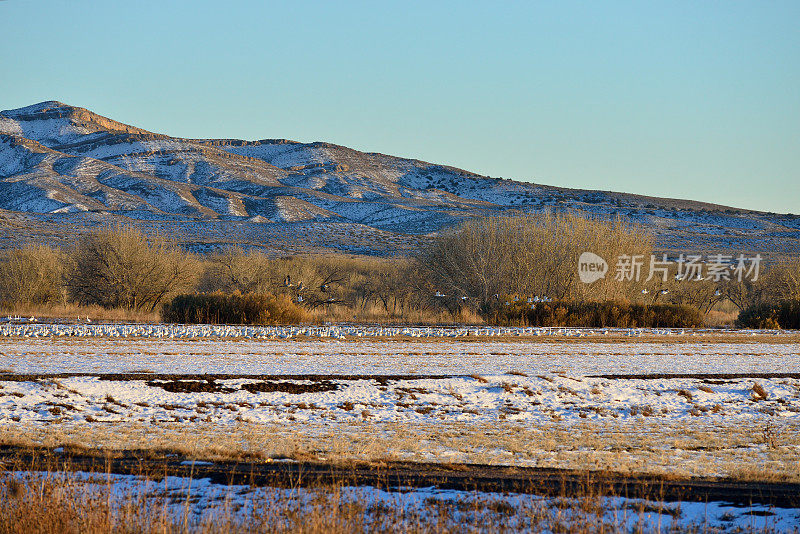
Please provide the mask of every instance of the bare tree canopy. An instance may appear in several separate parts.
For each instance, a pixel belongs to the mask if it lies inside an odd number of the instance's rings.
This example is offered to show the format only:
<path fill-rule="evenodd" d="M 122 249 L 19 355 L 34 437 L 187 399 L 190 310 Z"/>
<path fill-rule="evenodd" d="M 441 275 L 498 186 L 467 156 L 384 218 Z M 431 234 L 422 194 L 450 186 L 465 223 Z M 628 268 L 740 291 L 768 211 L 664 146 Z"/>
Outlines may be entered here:
<path fill-rule="evenodd" d="M 73 268 L 67 282 L 71 298 L 81 304 L 96 304 L 109 308 L 120 307 L 128 309 L 152 311 L 169 296 L 186 290 L 192 287 L 196 277 L 195 260 L 185 252 L 177 249 L 161 237 L 148 238 L 138 230 L 126 226 L 96 231 L 82 236 L 73 254 Z"/>
<path fill-rule="evenodd" d="M 227 293 L 238 292 L 242 294 L 271 292 L 275 284 L 269 258 L 264 254 L 257 251 L 246 251 L 238 247 L 217 252 L 208 256 L 205 267 L 201 276 L 198 289 L 203 292 L 221 291 Z"/>
<path fill-rule="evenodd" d="M 471 219 L 454 232 L 440 236 L 419 256 L 419 261 L 431 274 L 435 282 L 442 291 L 480 302 L 486 302 L 495 295 L 540 295 L 559 300 L 577 300 L 596 301 L 632 298 L 641 288 L 639 283 L 618 284 L 609 277 L 590 285 L 580 283 L 577 279 L 578 258 L 584 252 L 593 252 L 610 260 L 622 254 L 650 256 L 653 242 L 646 233 L 619 219 L 605 220 L 594 220 L 571 214 L 553 214 Z"/>
<path fill-rule="evenodd" d="M 58 302 L 63 299 L 62 288 L 63 254 L 49 247 L 33 245 L 18 249 L 3 251 L 0 255 L 0 302 L 9 303 L 44 304 Z"/>

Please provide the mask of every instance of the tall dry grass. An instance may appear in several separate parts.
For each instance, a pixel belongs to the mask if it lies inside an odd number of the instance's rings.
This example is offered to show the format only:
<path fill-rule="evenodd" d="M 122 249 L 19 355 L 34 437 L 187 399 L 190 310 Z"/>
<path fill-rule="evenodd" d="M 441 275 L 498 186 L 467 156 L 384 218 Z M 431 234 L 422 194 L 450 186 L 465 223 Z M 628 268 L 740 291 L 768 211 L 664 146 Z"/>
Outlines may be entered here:
<path fill-rule="evenodd" d="M 120 307 L 112 308 L 107 308 L 97 305 L 81 305 L 73 303 L 30 304 L 17 302 L 4 306 L 0 306 L 0 317 L 6 316 L 26 318 L 33 317 L 37 319 L 82 322 L 88 320 L 94 322 L 137 322 L 156 323 L 161 320 L 161 311 L 137 311 Z"/>
<path fill-rule="evenodd" d="M 298 324 L 306 319 L 304 310 L 284 295 L 258 294 L 253 293 L 241 294 L 236 292 L 231 294 L 216 293 L 193 295 L 179 295 L 163 308 L 162 317 L 166 322 L 187 323 L 222 324 Z"/>
<path fill-rule="evenodd" d="M 543 531 L 552 532 L 645 531 L 644 514 L 656 512 L 678 517 L 677 508 L 639 501 L 628 503 L 603 498 L 600 489 L 588 481 L 578 494 L 547 499 L 506 500 L 503 496 L 474 493 L 457 500 L 415 497 L 413 492 L 397 492 L 390 498 L 373 500 L 367 492 L 354 495 L 345 482 L 300 489 L 261 488 L 257 491 L 232 487 L 215 502 L 204 501 L 187 486 L 177 491 L 166 491 L 160 480 L 144 476 L 126 487 L 115 483 L 118 479 L 101 473 L 91 479 L 60 470 L 48 473 L 1 473 L 0 479 L 0 532 L 11 534 L 89 534 L 115 532 L 144 533 L 309 533 L 406 532 L 410 534 L 471 531 L 492 532 Z M 149 490 L 142 490 L 148 482 L 155 482 Z M 207 506 L 198 510 L 199 502 Z"/>
<path fill-rule="evenodd" d="M 89 423 L 51 425 L 44 427 L 21 423 L 0 426 L 0 445 L 20 447 L 58 447 L 84 453 L 88 447 L 102 454 L 117 455 L 130 450 L 146 458 L 153 453 L 169 453 L 200 460 L 266 461 L 289 458 L 299 461 L 327 461 L 346 465 L 353 462 L 426 461 L 442 458 L 458 463 L 516 465 L 665 476 L 727 476 L 756 481 L 800 482 L 800 473 L 797 469 L 797 449 L 800 444 L 800 424 L 784 423 L 775 446 L 764 448 L 763 429 L 776 422 L 735 419 L 722 423 L 699 416 L 676 422 L 643 415 L 628 421 L 587 419 L 577 424 L 554 420 L 533 425 L 504 421 L 480 424 L 443 420 L 430 423 L 386 422 L 365 421 L 332 424 L 301 421 L 294 423 L 238 423 L 232 427 L 203 422 L 146 424 L 133 421 L 112 425 Z"/>
<path fill-rule="evenodd" d="M 657 304 L 649 305 L 624 303 L 609 301 L 601 303 L 580 303 L 560 302 L 529 304 L 524 300 L 501 303 L 486 307 L 485 313 L 488 321 L 492 324 L 507 326 L 525 326 L 548 327 L 564 326 L 569 327 L 660 328 L 695 328 L 703 325 L 703 316 L 698 309 L 687 306 Z"/>

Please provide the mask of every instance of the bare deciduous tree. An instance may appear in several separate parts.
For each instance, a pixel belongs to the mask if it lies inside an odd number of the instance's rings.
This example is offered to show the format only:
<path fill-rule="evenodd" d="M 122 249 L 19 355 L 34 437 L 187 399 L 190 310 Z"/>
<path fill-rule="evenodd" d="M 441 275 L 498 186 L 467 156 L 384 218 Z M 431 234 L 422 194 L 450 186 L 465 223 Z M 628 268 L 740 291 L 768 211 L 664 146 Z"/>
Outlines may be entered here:
<path fill-rule="evenodd" d="M 773 302 L 779 302 L 785 300 L 800 300 L 800 260 L 789 261 L 785 260 L 770 267 L 760 281 L 765 285 L 765 292 L 767 295 L 767 299 Z"/>
<path fill-rule="evenodd" d="M 83 236 L 73 252 L 73 265 L 67 284 L 71 297 L 80 304 L 96 304 L 109 308 L 120 307 L 128 309 L 152 311 L 169 296 L 182 292 L 192 287 L 196 279 L 195 259 L 184 251 L 178 249 L 161 237 L 148 237 L 132 227 L 117 227 L 92 232 Z"/>
<path fill-rule="evenodd" d="M 48 247 L 35 245 L 12 250 L 5 251 L 0 254 L 0 301 L 9 304 L 23 303 L 28 304 L 44 304 L 62 301 L 64 297 L 62 290 L 62 275 L 63 255 L 58 251 Z"/>
<path fill-rule="evenodd" d="M 800 300 L 800 260 L 784 260 L 774 264 L 763 267 L 757 280 L 753 281 L 751 277 L 746 276 L 739 280 L 737 276 L 719 283 L 721 294 L 728 299 L 741 311 L 750 306 L 766 303 L 778 303 L 788 300 Z"/>
<path fill-rule="evenodd" d="M 243 294 L 254 293 L 266 293 L 273 289 L 272 273 L 269 263 L 269 259 L 265 254 L 255 251 L 246 251 L 240 248 L 234 248 L 210 255 L 207 260 L 199 286 L 200 290 L 206 292 L 221 291 L 227 293 L 239 292 Z"/>
<path fill-rule="evenodd" d="M 586 300 L 633 299 L 644 285 L 645 272 L 641 282 L 615 283 L 613 260 L 621 255 L 640 255 L 648 259 L 652 251 L 652 242 L 646 233 L 618 219 L 606 220 L 585 218 L 575 214 L 543 214 L 475 219 L 466 222 L 454 232 L 439 236 L 418 258 L 420 263 L 430 274 L 436 285 L 446 294 L 466 298 L 473 302 L 486 303 L 496 295 L 540 295 L 555 299 Z M 578 259 L 583 252 L 593 252 L 609 260 L 609 272 L 605 278 L 591 284 L 583 284 L 578 279 Z"/>

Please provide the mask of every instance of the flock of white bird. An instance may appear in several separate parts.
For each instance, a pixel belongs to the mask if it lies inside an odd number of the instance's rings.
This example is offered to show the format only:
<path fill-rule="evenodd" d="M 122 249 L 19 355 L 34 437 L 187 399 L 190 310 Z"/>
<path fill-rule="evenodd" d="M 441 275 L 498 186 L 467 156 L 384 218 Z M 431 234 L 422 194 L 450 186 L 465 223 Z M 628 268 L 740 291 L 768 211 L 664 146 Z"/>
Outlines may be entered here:
<path fill-rule="evenodd" d="M 478 326 L 390 326 L 338 324 L 334 325 L 260 326 L 190 324 L 94 324 L 84 323 L 80 324 L 17 322 L 12 321 L 0 324 L 0 337 L 46 338 L 53 337 L 161 338 L 170 339 L 221 338 L 265 339 L 320 338 L 342 339 L 369 337 L 450 338 L 464 337 L 549 336 L 579 337 L 602 335 L 621 335 L 635 337 L 647 335 L 701 335 L 721 332 L 720 330 L 698 329 L 639 328 L 635 329 L 611 328 L 518 327 Z M 748 331 L 754 335 L 762 331 Z M 784 331 L 775 331 L 776 336 Z"/>

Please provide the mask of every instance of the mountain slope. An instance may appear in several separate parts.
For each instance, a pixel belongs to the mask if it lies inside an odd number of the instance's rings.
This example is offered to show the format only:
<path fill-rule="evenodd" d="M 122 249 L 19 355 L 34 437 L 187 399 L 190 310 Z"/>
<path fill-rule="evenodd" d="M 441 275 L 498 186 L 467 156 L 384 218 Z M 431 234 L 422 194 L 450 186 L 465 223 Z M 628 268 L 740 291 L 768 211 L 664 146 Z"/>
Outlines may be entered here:
<path fill-rule="evenodd" d="M 301 143 L 284 140 L 184 139 L 163 135 L 108 119 L 85 109 L 51 101 L 0 113 L 0 208 L 10 213 L 23 213 L 35 219 L 52 221 L 53 214 L 72 214 L 71 220 L 99 221 L 116 219 L 194 223 L 217 222 L 284 225 L 304 222 L 353 226 L 368 234 L 372 231 L 404 236 L 425 234 L 446 228 L 470 217 L 518 211 L 533 212 L 548 209 L 572 209 L 594 214 L 627 216 L 652 227 L 663 249 L 670 249 L 695 234 L 700 248 L 716 248 L 758 235 L 775 237 L 790 254 L 800 238 L 798 217 L 779 216 L 690 201 L 652 198 L 622 193 L 568 189 L 486 177 L 455 168 L 375 153 L 367 153 L 328 143 Z M 709 238 L 719 244 L 704 245 L 702 241 Z"/>

